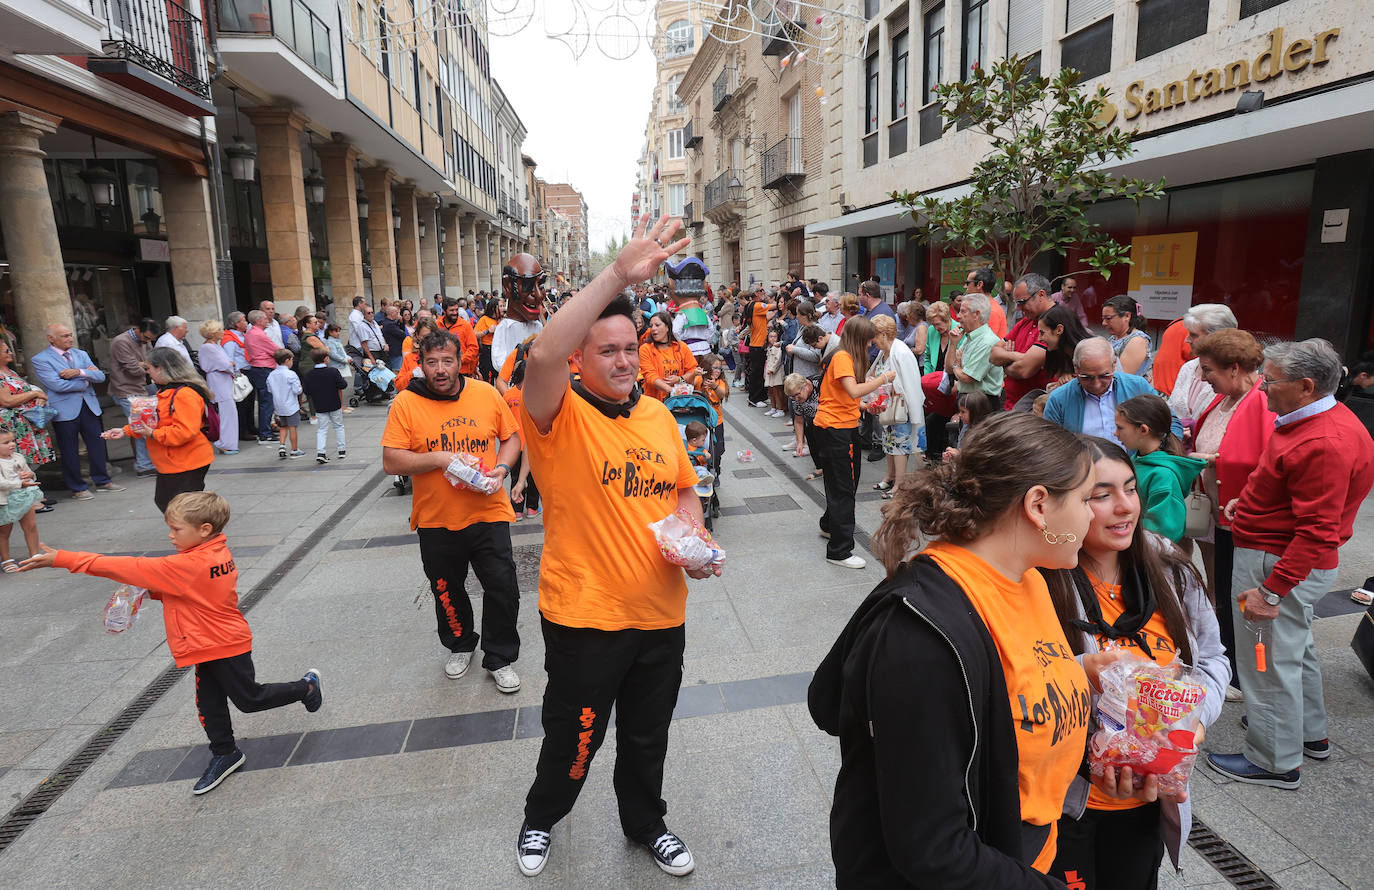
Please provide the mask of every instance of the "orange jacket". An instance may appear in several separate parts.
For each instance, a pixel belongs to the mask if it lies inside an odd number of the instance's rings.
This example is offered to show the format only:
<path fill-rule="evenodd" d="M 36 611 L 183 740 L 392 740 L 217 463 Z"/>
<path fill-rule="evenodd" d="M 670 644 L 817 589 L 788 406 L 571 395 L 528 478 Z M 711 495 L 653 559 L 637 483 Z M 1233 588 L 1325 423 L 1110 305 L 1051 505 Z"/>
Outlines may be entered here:
<path fill-rule="evenodd" d="M 208 466 L 214 461 L 214 451 L 211 442 L 202 432 L 205 410 L 205 400 L 190 386 L 169 387 L 160 390 L 158 394 L 158 425 L 147 438 L 137 434 L 127 425 L 122 428 L 127 436 L 146 439 L 150 457 L 159 473 L 168 474 L 188 471 Z"/>
<path fill-rule="evenodd" d="M 58 551 L 53 564 L 74 573 L 82 573 L 148 589 L 150 596 L 162 602 L 168 645 L 178 668 L 247 653 L 252 649 L 252 633 L 238 606 L 236 568 L 224 535 L 220 534 L 191 549 L 164 557 L 122 557 L 72 551 Z"/>
<path fill-rule="evenodd" d="M 465 375 L 473 375 L 477 370 L 479 358 L 479 347 L 477 338 L 469 321 L 461 316 L 450 324 L 446 317 L 442 317 L 437 321 L 441 328 L 449 332 L 459 339 L 461 347 L 461 363 L 460 372 Z"/>
<path fill-rule="evenodd" d="M 409 385 L 415 370 L 419 365 L 419 350 L 410 350 L 404 354 L 401 367 L 397 374 L 396 388 L 398 392 L 403 390 Z"/>

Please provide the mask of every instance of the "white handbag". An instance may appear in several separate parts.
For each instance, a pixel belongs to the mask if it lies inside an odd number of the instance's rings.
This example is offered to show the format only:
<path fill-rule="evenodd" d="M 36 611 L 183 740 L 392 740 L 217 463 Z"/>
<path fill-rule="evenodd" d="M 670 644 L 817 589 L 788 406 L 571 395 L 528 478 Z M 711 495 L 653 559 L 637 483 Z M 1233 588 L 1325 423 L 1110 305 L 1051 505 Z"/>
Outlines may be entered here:
<path fill-rule="evenodd" d="M 1205 537 L 1211 527 L 1213 509 L 1211 500 L 1200 488 L 1194 487 L 1185 497 L 1185 525 L 1184 536 L 1191 538 Z"/>
<path fill-rule="evenodd" d="M 246 374 L 239 374 L 234 376 L 233 383 L 232 395 L 235 402 L 241 402 L 254 393 L 254 387 Z"/>
<path fill-rule="evenodd" d="M 894 391 L 889 399 L 887 404 L 879 414 L 878 422 L 884 426 L 892 426 L 909 422 L 909 414 L 905 400 L 900 394 Z"/>

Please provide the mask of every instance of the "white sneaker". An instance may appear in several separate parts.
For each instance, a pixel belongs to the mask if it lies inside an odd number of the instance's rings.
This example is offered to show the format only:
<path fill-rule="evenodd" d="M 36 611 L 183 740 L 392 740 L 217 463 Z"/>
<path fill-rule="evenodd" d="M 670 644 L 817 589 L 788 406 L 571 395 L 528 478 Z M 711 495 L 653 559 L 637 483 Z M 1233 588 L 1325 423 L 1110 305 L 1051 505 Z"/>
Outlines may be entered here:
<path fill-rule="evenodd" d="M 862 558 L 856 555 L 852 555 L 842 560 L 827 558 L 827 562 L 836 566 L 854 569 L 863 569 L 866 565 L 866 561 Z"/>
<path fill-rule="evenodd" d="M 768 406 L 769 403 L 762 401 L 755 402 L 749 403 L 750 407 L 759 408 Z"/>
<path fill-rule="evenodd" d="M 508 664 L 489 672 L 496 684 L 499 691 L 506 694 L 512 694 L 518 692 L 521 687 L 521 681 L 514 668 Z"/>
<path fill-rule="evenodd" d="M 473 654 L 472 652 L 463 652 L 459 653 L 451 653 L 445 665 L 444 670 L 447 677 L 451 679 L 459 679 L 463 677 L 467 671 L 471 662 Z"/>
<path fill-rule="evenodd" d="M 529 877 L 536 876 L 542 871 L 548 860 L 550 844 L 550 832 L 531 828 L 528 823 L 524 823 L 517 840 L 517 864 L 522 874 Z"/>
<path fill-rule="evenodd" d="M 1245 701 L 1244 691 L 1234 686 L 1228 685 L 1225 694 L 1225 701 L 1230 702 L 1241 702 Z"/>
<path fill-rule="evenodd" d="M 670 831 L 666 831 L 658 839 L 647 845 L 659 867 L 666 873 L 676 876 L 685 876 L 694 870 L 694 862 L 691 852 L 681 840 Z"/>

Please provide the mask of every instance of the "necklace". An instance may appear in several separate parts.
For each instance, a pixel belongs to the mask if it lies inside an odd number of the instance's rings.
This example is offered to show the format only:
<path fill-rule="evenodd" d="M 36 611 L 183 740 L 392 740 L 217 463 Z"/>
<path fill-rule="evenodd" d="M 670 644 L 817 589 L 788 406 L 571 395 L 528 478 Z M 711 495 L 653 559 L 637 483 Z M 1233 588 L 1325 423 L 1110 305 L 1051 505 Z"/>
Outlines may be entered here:
<path fill-rule="evenodd" d="M 1103 576 L 1098 576 L 1094 573 L 1098 581 L 1107 588 L 1107 594 L 1109 598 L 1114 601 L 1118 598 L 1119 582 L 1121 571 L 1120 565 L 1118 562 L 1114 576 L 1110 581 Z"/>

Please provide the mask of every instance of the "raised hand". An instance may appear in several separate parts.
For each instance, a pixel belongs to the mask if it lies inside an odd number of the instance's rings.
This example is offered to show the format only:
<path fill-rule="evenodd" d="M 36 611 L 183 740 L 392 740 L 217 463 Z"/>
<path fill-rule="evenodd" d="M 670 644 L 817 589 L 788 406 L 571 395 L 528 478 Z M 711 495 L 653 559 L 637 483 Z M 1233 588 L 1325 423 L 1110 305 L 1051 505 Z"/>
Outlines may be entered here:
<path fill-rule="evenodd" d="M 660 266 L 674 255 L 685 249 L 691 242 L 691 238 L 684 238 L 674 241 L 673 237 L 681 226 L 680 220 L 671 218 L 664 213 L 654 225 L 650 226 L 648 214 L 641 217 L 635 236 L 621 249 L 614 264 L 615 272 L 626 285 L 642 282 L 652 277 Z"/>

